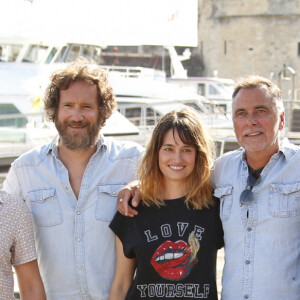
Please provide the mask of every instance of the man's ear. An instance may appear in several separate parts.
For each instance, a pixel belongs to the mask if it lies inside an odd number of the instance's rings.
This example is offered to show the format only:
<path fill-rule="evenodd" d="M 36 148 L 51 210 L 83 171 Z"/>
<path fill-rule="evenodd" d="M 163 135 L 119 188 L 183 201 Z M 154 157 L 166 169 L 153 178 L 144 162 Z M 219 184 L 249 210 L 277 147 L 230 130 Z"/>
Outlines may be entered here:
<path fill-rule="evenodd" d="M 285 112 L 282 112 L 280 115 L 280 116 L 279 130 L 282 130 L 284 128 L 285 122 Z"/>

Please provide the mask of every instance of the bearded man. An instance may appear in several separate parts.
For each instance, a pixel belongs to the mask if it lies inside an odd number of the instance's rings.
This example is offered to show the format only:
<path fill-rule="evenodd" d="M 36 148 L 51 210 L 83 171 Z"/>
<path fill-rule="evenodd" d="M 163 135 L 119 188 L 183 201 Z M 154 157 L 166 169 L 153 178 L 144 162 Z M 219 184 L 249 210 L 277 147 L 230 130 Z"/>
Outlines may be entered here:
<path fill-rule="evenodd" d="M 101 129 L 114 110 L 116 102 L 105 72 L 86 61 L 74 61 L 64 69 L 53 74 L 44 99 L 47 116 L 54 122 L 59 134 L 50 144 L 42 146 L 22 155 L 13 163 L 3 186 L 4 190 L 25 200 L 33 216 L 35 237 L 39 265 L 48 300 L 107 299 L 115 268 L 115 238 L 108 226 L 116 211 L 117 194 L 124 185 L 136 178 L 136 166 L 144 148 L 135 143 L 113 141 L 100 134 Z"/>

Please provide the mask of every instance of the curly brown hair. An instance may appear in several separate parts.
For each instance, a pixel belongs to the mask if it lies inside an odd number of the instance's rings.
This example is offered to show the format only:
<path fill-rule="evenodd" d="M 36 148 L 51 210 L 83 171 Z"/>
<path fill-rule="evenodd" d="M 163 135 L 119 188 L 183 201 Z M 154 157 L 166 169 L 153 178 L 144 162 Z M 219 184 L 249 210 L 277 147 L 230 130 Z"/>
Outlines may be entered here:
<path fill-rule="evenodd" d="M 111 115 L 116 106 L 116 100 L 111 86 L 109 85 L 108 80 L 107 72 L 92 64 L 85 59 L 79 59 L 69 64 L 65 69 L 54 72 L 51 76 L 51 81 L 45 92 L 44 101 L 45 112 L 48 118 L 53 121 L 56 119 L 60 95 L 60 90 L 66 90 L 72 82 L 81 81 L 91 84 L 95 84 L 97 86 L 98 94 L 98 99 L 100 115 L 100 128 L 104 126 L 106 121 Z"/>
<path fill-rule="evenodd" d="M 214 157 L 214 143 L 212 138 L 209 133 L 205 128 L 200 114 L 192 108 L 188 107 L 180 110 L 175 110 L 163 116 L 154 129 L 151 139 L 148 144 L 146 151 L 141 163 L 139 175 L 140 175 L 140 187 L 143 203 L 148 206 L 153 205 L 164 205 L 164 201 L 158 197 L 163 189 L 163 175 L 159 168 L 159 151 L 163 144 L 164 137 L 169 130 L 177 131 L 183 143 L 194 146 L 196 150 L 196 160 L 194 169 L 189 178 L 189 189 L 185 202 L 187 206 L 196 209 L 200 209 L 213 205 L 212 196 L 212 190 L 210 182 L 210 170 L 212 166 Z"/>

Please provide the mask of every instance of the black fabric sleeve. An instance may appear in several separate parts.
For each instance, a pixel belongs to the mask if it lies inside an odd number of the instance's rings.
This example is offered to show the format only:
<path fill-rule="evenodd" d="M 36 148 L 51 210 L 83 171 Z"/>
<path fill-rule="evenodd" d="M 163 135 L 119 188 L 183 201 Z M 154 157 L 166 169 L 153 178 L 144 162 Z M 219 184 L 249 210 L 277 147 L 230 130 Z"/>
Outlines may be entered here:
<path fill-rule="evenodd" d="M 130 230 L 131 226 L 130 225 L 133 221 L 133 219 L 129 217 L 124 216 L 118 212 L 117 211 L 114 217 L 109 226 L 109 227 L 120 240 L 122 242 L 123 246 L 124 255 L 128 258 L 132 258 L 136 257 L 131 246 L 132 244 L 130 240 Z"/>
<path fill-rule="evenodd" d="M 217 242 L 217 248 L 219 249 L 223 247 L 224 245 L 224 234 L 222 224 L 220 217 L 220 199 L 214 196 L 213 199 L 214 199 L 216 212 L 215 219 L 216 224 Z"/>

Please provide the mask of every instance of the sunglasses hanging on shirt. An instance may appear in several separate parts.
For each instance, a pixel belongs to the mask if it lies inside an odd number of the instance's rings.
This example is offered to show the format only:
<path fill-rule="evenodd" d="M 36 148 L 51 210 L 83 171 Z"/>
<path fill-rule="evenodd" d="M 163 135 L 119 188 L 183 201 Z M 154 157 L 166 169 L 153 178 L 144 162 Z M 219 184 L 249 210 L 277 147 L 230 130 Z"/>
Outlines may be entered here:
<path fill-rule="evenodd" d="M 240 196 L 240 206 L 247 205 L 251 204 L 254 198 L 253 195 L 254 195 L 252 191 L 253 187 L 259 184 L 261 180 L 261 176 L 260 173 L 262 172 L 263 168 L 257 170 L 253 170 L 252 168 L 248 166 L 249 170 L 249 174 L 247 180 L 247 186 Z"/>

